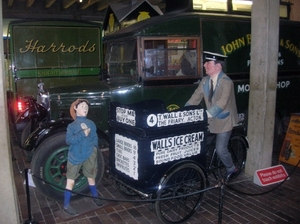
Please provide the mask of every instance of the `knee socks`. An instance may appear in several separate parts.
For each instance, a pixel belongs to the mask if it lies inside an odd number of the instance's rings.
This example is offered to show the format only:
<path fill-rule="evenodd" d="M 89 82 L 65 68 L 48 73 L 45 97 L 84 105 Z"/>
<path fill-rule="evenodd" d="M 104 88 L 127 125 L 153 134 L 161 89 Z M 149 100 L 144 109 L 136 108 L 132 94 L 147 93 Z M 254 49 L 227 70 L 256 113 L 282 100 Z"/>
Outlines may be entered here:
<path fill-rule="evenodd" d="M 89 185 L 91 193 L 93 197 L 98 197 L 98 193 L 95 185 Z"/>
<path fill-rule="evenodd" d="M 68 190 L 65 190 L 64 193 L 64 207 L 65 207 L 69 206 L 72 193 Z M 90 189 L 91 192 L 93 197 L 98 197 L 98 193 L 95 185 L 89 185 Z"/>
<path fill-rule="evenodd" d="M 71 192 L 69 190 L 65 190 L 64 195 L 64 207 L 65 207 L 69 206 L 71 197 Z"/>

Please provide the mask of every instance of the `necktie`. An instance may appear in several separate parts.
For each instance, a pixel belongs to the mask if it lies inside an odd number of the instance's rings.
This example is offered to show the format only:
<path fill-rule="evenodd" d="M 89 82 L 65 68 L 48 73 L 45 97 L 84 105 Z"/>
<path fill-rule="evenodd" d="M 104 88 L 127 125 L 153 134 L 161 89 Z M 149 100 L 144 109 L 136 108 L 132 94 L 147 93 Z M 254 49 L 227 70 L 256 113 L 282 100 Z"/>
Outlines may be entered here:
<path fill-rule="evenodd" d="M 213 81 L 211 78 L 210 86 L 209 99 L 209 103 L 212 103 L 213 89 Z"/>

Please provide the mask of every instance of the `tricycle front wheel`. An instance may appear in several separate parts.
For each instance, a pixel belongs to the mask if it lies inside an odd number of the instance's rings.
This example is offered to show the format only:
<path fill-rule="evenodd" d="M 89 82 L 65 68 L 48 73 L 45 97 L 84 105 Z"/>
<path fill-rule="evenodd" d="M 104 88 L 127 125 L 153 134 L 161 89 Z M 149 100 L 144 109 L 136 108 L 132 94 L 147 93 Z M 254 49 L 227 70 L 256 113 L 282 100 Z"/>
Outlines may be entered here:
<path fill-rule="evenodd" d="M 191 217 L 199 207 L 201 203 L 203 198 L 204 192 L 197 193 L 198 191 L 203 190 L 206 186 L 206 180 L 205 175 L 202 169 L 197 165 L 193 163 L 184 163 L 176 168 L 168 174 L 162 182 L 159 189 L 157 193 L 157 199 L 158 199 L 155 203 L 155 210 L 157 215 L 162 222 L 167 223 L 180 223 L 185 221 Z"/>

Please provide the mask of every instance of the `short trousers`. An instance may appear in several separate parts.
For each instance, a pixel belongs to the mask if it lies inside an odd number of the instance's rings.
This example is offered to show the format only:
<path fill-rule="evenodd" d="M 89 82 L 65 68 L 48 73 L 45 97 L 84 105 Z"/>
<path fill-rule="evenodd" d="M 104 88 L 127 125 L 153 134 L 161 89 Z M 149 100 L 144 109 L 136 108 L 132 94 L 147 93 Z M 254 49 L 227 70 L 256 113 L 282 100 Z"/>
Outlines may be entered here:
<path fill-rule="evenodd" d="M 97 148 L 95 147 L 90 157 L 82 163 L 80 164 L 75 165 L 71 164 L 68 160 L 67 165 L 67 171 L 66 175 L 67 179 L 71 179 L 74 180 L 79 177 L 79 173 L 81 168 L 82 168 L 83 175 L 88 178 L 90 178 L 95 179 L 96 177 L 98 168 L 97 167 Z"/>

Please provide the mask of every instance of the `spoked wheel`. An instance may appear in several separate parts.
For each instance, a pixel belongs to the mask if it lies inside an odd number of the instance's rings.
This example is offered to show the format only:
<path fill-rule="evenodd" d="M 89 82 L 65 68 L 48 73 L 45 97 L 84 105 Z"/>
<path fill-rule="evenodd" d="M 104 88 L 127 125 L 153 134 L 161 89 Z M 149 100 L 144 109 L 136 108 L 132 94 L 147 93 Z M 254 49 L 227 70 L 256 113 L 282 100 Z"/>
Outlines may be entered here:
<path fill-rule="evenodd" d="M 228 149 L 232 157 L 234 165 L 239 169 L 238 173 L 233 177 L 235 178 L 242 172 L 245 166 L 247 153 L 247 144 L 243 138 L 243 137 L 237 135 L 230 138 L 228 146 Z M 226 168 L 225 167 L 221 161 L 222 160 L 218 159 L 219 160 L 218 165 L 219 165 L 218 174 L 221 178 L 225 178 L 227 174 Z"/>
<path fill-rule="evenodd" d="M 196 193 L 206 187 L 206 181 L 204 173 L 201 168 L 197 165 L 192 163 L 186 163 L 179 166 L 167 175 L 163 181 L 157 193 L 157 199 L 158 199 L 155 203 L 155 210 L 157 215 L 162 222 L 167 223 L 179 223 L 184 221 L 190 218 L 195 212 L 200 205 L 203 198 L 204 192 Z M 168 198 L 170 199 L 163 199 Z"/>

